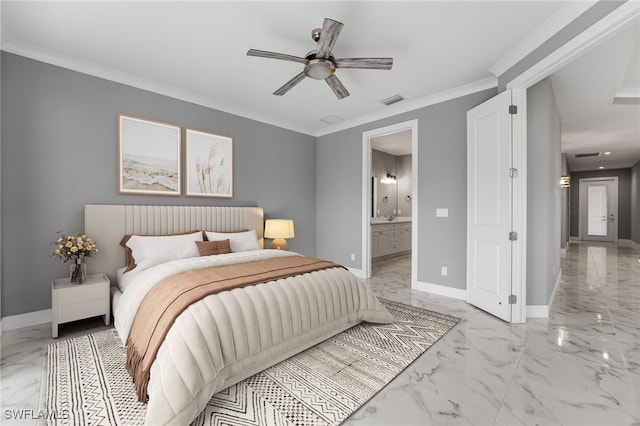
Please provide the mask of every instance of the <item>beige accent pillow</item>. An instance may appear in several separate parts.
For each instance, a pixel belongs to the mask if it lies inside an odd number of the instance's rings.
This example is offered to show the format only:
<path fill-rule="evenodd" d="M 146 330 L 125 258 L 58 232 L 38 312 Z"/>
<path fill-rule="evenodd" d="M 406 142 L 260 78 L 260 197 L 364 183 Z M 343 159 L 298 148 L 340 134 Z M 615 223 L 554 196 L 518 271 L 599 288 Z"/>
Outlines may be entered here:
<path fill-rule="evenodd" d="M 196 241 L 197 249 L 198 247 L 199 256 L 207 256 L 231 253 L 230 242 L 228 238 L 227 240 L 211 241 Z"/>

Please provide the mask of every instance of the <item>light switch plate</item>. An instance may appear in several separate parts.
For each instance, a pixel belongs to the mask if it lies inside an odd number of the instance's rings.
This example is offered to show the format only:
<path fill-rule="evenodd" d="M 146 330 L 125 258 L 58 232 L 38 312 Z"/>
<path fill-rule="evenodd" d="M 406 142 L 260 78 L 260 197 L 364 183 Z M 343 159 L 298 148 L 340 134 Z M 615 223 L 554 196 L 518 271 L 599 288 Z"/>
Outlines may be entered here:
<path fill-rule="evenodd" d="M 436 217 L 448 217 L 448 208 L 436 208 Z"/>

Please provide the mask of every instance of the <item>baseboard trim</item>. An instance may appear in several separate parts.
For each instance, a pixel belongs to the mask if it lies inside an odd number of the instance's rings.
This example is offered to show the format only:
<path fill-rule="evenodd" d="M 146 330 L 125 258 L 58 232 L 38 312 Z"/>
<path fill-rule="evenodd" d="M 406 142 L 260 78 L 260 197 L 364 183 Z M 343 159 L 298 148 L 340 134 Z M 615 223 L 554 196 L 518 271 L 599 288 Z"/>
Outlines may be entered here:
<path fill-rule="evenodd" d="M 412 287 L 413 289 L 425 292 L 457 299 L 467 301 L 467 291 L 460 289 L 434 284 L 416 281 Z"/>
<path fill-rule="evenodd" d="M 367 277 L 365 275 L 363 269 L 353 268 L 348 267 L 348 270 L 352 273 L 357 277 L 363 279 L 367 279 Z"/>
<path fill-rule="evenodd" d="M 618 245 L 619 245 L 627 247 L 640 248 L 640 244 L 636 243 L 634 240 L 628 239 L 620 239 L 617 241 Z"/>
<path fill-rule="evenodd" d="M 7 331 L 41 324 L 50 323 L 52 320 L 52 309 L 46 309 L 44 310 L 31 312 L 17 315 L 9 316 L 2 318 L 2 326 L 4 331 Z"/>
<path fill-rule="evenodd" d="M 549 314 L 549 305 L 527 305 L 526 309 L 527 313 L 527 318 L 548 318 Z"/>
<path fill-rule="evenodd" d="M 548 317 L 548 312 L 550 308 L 553 304 L 555 298 L 556 292 L 559 287 L 561 281 L 562 273 L 562 269 L 560 268 L 556 281 L 547 305 L 548 309 L 547 310 L 547 315 Z"/>

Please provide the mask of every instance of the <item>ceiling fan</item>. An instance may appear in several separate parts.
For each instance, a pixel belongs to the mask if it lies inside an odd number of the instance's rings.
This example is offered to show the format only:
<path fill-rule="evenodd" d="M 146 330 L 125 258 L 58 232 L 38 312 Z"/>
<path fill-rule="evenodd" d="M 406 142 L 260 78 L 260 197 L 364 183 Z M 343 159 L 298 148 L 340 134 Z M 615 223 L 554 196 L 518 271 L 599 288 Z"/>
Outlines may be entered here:
<path fill-rule="evenodd" d="M 311 51 L 304 57 L 253 49 L 248 50 L 247 55 L 296 62 L 304 64 L 304 70 L 287 82 L 272 94 L 282 96 L 306 77 L 318 80 L 325 80 L 338 98 L 343 99 L 350 94 L 335 74 L 337 68 L 375 69 L 390 70 L 393 64 L 393 58 L 335 58 L 332 51 L 343 25 L 339 22 L 325 17 L 322 28 L 313 28 L 311 37 L 317 44 L 317 49 Z"/>

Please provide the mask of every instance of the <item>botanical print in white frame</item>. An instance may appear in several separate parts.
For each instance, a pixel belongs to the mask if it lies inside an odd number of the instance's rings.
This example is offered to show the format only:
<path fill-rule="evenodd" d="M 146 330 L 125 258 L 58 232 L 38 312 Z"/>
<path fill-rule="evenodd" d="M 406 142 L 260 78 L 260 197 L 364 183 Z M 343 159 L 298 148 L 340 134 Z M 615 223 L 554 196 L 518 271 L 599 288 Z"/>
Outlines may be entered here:
<path fill-rule="evenodd" d="M 181 128 L 171 124 L 118 114 L 118 192 L 124 194 L 168 195 L 181 196 Z"/>
<path fill-rule="evenodd" d="M 187 184 L 186 195 L 193 196 L 232 198 L 233 194 L 233 138 L 186 128 L 186 180 Z"/>

